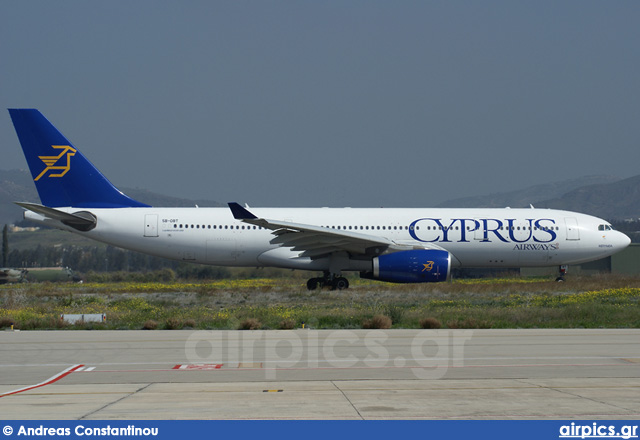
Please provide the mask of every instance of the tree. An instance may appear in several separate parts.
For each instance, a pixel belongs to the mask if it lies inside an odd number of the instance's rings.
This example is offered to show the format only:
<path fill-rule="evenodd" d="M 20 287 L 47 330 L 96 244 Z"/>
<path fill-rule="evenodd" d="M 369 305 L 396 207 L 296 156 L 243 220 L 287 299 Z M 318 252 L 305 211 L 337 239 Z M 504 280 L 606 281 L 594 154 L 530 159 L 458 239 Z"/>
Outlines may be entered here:
<path fill-rule="evenodd" d="M 3 230 L 3 234 L 2 235 L 3 239 L 2 244 L 2 266 L 5 267 L 7 266 L 7 261 L 9 253 L 8 232 L 8 227 L 5 223 Z"/>

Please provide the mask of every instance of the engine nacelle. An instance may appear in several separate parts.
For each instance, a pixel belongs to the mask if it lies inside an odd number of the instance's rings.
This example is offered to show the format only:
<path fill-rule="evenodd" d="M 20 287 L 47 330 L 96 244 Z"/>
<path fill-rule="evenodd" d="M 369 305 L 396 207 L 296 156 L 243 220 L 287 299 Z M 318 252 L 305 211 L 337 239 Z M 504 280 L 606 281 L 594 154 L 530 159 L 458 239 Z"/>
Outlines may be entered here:
<path fill-rule="evenodd" d="M 451 256 L 448 251 L 440 250 L 408 250 L 382 255 L 373 259 L 373 272 L 360 272 L 362 278 L 379 280 L 388 282 L 405 283 L 439 282 L 447 280 L 450 274 L 451 264 Z"/>

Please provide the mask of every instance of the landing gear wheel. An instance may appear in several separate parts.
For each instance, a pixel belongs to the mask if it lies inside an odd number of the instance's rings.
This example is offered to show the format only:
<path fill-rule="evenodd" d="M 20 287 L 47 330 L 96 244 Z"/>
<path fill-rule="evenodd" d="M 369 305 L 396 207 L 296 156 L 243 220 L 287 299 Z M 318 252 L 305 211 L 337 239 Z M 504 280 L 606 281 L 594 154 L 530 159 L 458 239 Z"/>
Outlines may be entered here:
<path fill-rule="evenodd" d="M 307 289 L 311 291 L 314 290 L 316 290 L 318 287 L 318 278 L 312 278 L 307 281 Z"/>
<path fill-rule="evenodd" d="M 349 288 L 349 282 L 346 278 L 342 277 L 337 277 L 333 278 L 328 275 L 330 274 L 326 274 L 322 277 L 310 278 L 307 282 L 307 289 L 311 291 L 328 286 L 333 290 L 343 290 Z"/>
<path fill-rule="evenodd" d="M 332 287 L 333 290 L 343 290 L 348 288 L 349 287 L 349 283 L 347 279 L 343 277 L 338 277 L 333 280 Z"/>

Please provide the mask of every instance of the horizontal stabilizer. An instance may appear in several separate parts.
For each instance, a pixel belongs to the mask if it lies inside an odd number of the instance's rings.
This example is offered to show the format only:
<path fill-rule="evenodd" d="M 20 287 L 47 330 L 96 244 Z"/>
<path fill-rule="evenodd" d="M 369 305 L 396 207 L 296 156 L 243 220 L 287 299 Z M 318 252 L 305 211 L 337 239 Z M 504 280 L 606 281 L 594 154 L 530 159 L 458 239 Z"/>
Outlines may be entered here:
<path fill-rule="evenodd" d="M 51 219 L 59 221 L 66 225 L 85 232 L 94 228 L 97 223 L 97 219 L 95 215 L 87 211 L 81 211 L 73 213 L 69 213 L 42 205 L 24 202 L 14 202 L 18 205 L 26 209 Z"/>

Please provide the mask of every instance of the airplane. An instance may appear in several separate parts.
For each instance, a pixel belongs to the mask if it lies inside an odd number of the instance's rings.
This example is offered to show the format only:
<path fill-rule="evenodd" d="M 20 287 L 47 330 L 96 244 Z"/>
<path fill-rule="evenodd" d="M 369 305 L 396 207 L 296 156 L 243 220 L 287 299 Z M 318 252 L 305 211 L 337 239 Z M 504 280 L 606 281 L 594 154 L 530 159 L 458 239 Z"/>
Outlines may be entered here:
<path fill-rule="evenodd" d="M 341 290 L 349 287 L 349 282 L 342 272 L 359 272 L 361 278 L 400 283 L 442 282 L 450 279 L 452 268 L 559 267 L 558 281 L 563 281 L 567 265 L 583 263 L 607 257 L 627 247 L 631 240 L 602 219 L 579 213 L 553 209 L 439 208 L 252 208 L 233 202 L 227 208 L 171 207 L 153 207 L 129 197 L 119 190 L 65 137 L 37 109 L 8 109 L 42 203 L 15 202 L 25 209 L 24 218 L 122 248 L 170 259 L 218 266 L 287 268 L 321 272 L 322 276 L 310 278 L 306 284 L 309 290 L 325 287 Z"/>
<path fill-rule="evenodd" d="M 25 277 L 28 271 L 24 269 L 0 268 L 0 284 L 15 283 L 19 283 L 25 280 Z"/>

